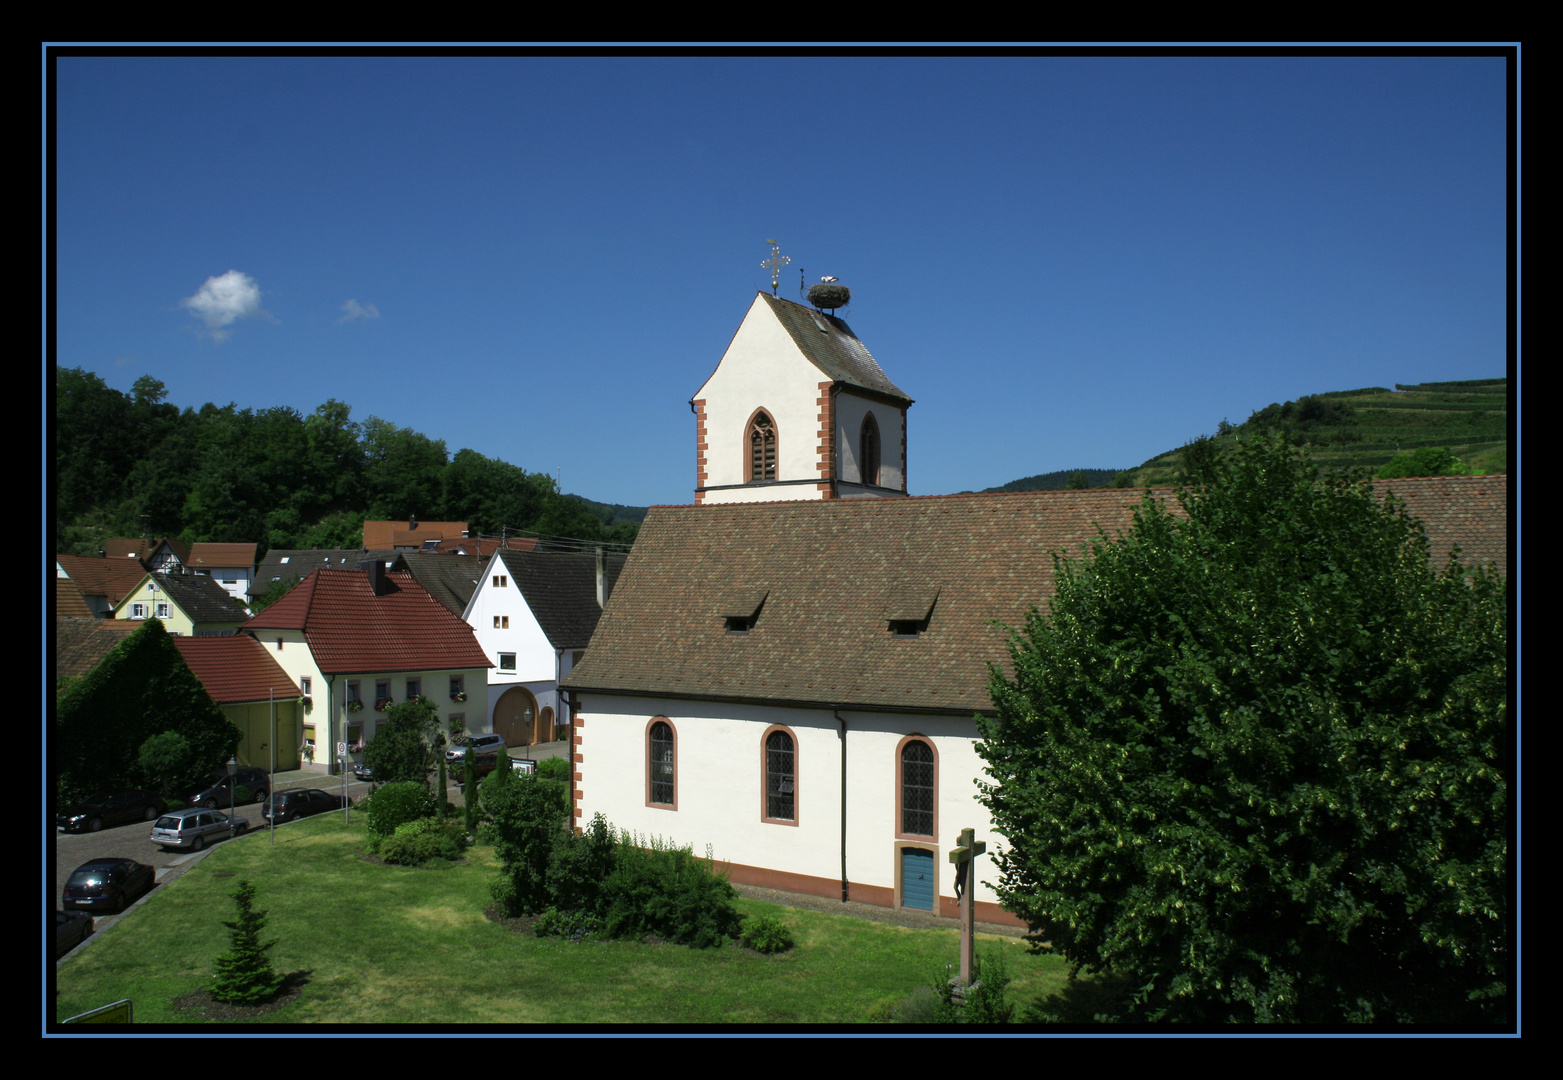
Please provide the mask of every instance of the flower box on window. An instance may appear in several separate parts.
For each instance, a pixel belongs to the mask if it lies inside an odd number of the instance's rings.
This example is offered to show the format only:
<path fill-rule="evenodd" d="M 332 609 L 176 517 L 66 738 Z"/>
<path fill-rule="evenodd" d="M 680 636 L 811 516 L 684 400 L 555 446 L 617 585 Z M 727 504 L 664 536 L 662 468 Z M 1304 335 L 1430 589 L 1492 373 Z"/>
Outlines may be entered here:
<path fill-rule="evenodd" d="M 386 711 L 392 702 L 390 698 L 378 698 L 375 703 L 375 709 L 382 712 Z"/>
<path fill-rule="evenodd" d="M 357 713 L 362 711 L 363 707 L 363 703 L 358 700 L 349 700 L 346 704 L 347 711 L 351 713 Z"/>
<path fill-rule="evenodd" d="M 467 695 L 462 691 L 456 691 L 450 695 L 451 701 L 458 703 L 463 703 L 467 701 Z"/>

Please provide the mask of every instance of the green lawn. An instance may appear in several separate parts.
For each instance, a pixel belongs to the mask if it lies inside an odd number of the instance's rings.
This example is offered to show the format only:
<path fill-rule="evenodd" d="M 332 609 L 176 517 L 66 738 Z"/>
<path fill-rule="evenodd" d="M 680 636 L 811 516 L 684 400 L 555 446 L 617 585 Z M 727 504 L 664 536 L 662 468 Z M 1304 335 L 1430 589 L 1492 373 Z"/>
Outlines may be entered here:
<path fill-rule="evenodd" d="M 799 947 L 779 956 L 762 957 L 738 948 L 704 950 L 620 942 L 567 942 L 514 933 L 484 919 L 489 881 L 498 868 L 491 847 L 474 848 L 466 864 L 420 869 L 375 865 L 362 860 L 362 815 L 346 827 L 337 816 L 324 816 L 278 829 L 274 849 L 263 832 L 226 843 L 63 964 L 58 971 L 57 1019 L 125 998 L 133 999 L 137 1023 L 201 1023 L 171 1004 L 211 980 L 212 961 L 229 943 L 222 920 L 235 918 L 231 894 L 242 876 L 257 885 L 256 907 L 270 913 L 266 937 L 280 939 L 271 954 L 279 972 L 308 971 L 308 982 L 298 1000 L 256 1023 L 820 1024 L 864 1023 L 957 961 L 958 937 L 954 930 L 916 930 L 743 900 L 743 914 L 778 914 L 791 928 Z M 980 937 L 980 952 L 1001 949 L 1012 978 L 1011 1001 L 1028 1001 L 1062 987 L 1067 966 L 1057 957 L 1030 955 L 1017 939 Z"/>

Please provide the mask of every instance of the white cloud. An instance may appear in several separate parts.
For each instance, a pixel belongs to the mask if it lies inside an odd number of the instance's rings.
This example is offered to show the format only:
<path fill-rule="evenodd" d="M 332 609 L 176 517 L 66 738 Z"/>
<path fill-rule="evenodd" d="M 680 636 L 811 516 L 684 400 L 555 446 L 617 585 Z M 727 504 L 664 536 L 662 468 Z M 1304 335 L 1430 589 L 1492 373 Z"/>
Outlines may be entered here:
<path fill-rule="evenodd" d="M 192 313 L 201 318 L 215 341 L 223 341 L 228 335 L 228 328 L 235 320 L 265 314 L 260 305 L 261 293 L 254 279 L 237 270 L 231 270 L 224 274 L 208 278 L 194 296 L 181 300 L 181 306 L 191 309 Z"/>
<path fill-rule="evenodd" d="M 376 306 L 372 304 L 361 304 L 355 299 L 349 299 L 342 306 L 343 315 L 338 320 L 339 324 L 348 322 L 358 319 L 374 319 L 379 317 L 379 312 Z"/>

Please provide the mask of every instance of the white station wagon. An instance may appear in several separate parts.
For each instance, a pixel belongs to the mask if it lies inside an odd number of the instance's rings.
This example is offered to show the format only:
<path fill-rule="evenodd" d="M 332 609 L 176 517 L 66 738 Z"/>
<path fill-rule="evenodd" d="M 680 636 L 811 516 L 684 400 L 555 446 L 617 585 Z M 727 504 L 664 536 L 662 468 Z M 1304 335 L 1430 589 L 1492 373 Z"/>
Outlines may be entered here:
<path fill-rule="evenodd" d="M 248 828 L 248 820 L 236 816 L 231 821 L 227 815 L 219 811 L 200 808 L 190 808 L 164 814 L 155 821 L 150 834 L 150 841 L 165 850 L 176 849 L 202 850 L 208 840 L 225 839 L 234 831 L 242 835 Z"/>

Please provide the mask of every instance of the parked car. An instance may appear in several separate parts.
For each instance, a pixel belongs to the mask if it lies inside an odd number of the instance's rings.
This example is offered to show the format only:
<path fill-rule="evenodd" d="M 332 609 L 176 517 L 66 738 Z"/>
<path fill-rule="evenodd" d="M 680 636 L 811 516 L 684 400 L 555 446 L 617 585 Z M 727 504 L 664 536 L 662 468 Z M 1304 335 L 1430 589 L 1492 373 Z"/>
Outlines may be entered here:
<path fill-rule="evenodd" d="M 187 803 L 215 809 L 230 806 L 230 777 L 225 770 L 213 770 L 207 774 L 203 786 L 186 799 Z M 271 789 L 270 779 L 265 770 L 254 767 L 239 767 L 232 781 L 248 789 L 251 801 L 263 802 Z"/>
<path fill-rule="evenodd" d="M 67 879 L 62 899 L 62 907 L 66 910 L 99 910 L 122 911 L 134 900 L 150 890 L 155 885 L 155 868 L 129 859 L 113 858 L 98 858 L 82 864 Z"/>
<path fill-rule="evenodd" d="M 321 813 L 342 809 L 349 801 L 345 796 L 332 795 L 318 789 L 303 789 L 275 793 L 262 811 L 262 818 L 269 823 L 274 817 L 277 824 Z"/>
<path fill-rule="evenodd" d="M 373 781 L 373 776 L 372 768 L 365 762 L 354 762 L 352 771 L 356 779 L 363 781 Z"/>
<path fill-rule="evenodd" d="M 56 813 L 56 830 L 69 832 L 86 831 L 96 832 L 103 828 L 154 819 L 167 809 L 166 802 L 155 793 L 139 790 L 122 790 L 97 793 Z"/>
<path fill-rule="evenodd" d="M 481 735 L 459 736 L 445 755 L 446 761 L 451 763 L 463 761 L 468 750 L 471 749 L 477 755 L 490 755 L 508 748 L 503 736 L 496 734 L 479 734 Z"/>
<path fill-rule="evenodd" d="M 92 916 L 76 911 L 69 912 L 56 909 L 54 915 L 56 954 L 57 958 L 62 956 L 81 943 L 94 932 L 94 921 Z"/>
<path fill-rule="evenodd" d="M 232 831 L 242 835 L 248 828 L 248 820 L 236 816 L 231 820 L 222 812 L 197 807 L 170 812 L 158 818 L 151 829 L 150 840 L 165 850 L 178 849 L 202 850 L 208 840 L 219 840 L 228 837 Z"/>

